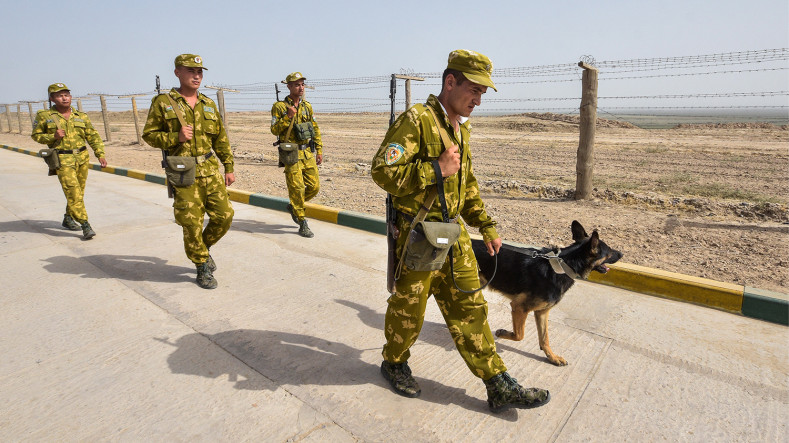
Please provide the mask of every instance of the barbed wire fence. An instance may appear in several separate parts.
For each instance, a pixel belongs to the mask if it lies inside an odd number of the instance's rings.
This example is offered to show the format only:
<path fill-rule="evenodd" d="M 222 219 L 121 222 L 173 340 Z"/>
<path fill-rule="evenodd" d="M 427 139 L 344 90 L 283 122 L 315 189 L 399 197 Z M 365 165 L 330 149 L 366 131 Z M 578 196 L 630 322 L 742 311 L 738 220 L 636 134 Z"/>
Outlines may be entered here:
<path fill-rule="evenodd" d="M 664 127 L 687 121 L 699 123 L 717 122 L 724 118 L 782 124 L 789 120 L 789 86 L 784 73 L 789 69 L 789 48 L 780 48 L 676 57 L 599 61 L 590 56 L 582 56 L 581 60 L 599 70 L 598 114 L 604 118 L 626 121 L 642 127 Z M 581 97 L 581 69 L 577 63 L 493 69 L 493 78 L 500 92 L 486 94 L 476 114 L 504 115 L 536 113 L 578 114 Z M 307 98 L 318 114 L 388 113 L 390 109 L 389 86 L 391 74 L 338 78 L 308 78 Z M 268 126 L 268 112 L 275 101 L 287 95 L 287 90 L 278 79 L 244 84 L 207 84 L 215 89 L 201 88 L 203 93 L 216 100 L 224 89 L 222 104 L 231 138 L 246 139 L 257 137 L 260 125 L 249 126 L 249 118 L 239 119 L 245 113 L 263 113 L 260 124 Z M 94 92 L 73 98 L 73 106 L 86 112 L 102 114 L 91 117 L 95 126 L 110 142 L 118 124 L 132 122 L 135 113 L 141 114 L 135 126 L 143 126 L 148 106 L 156 91 L 119 92 Z M 0 132 L 30 133 L 36 112 L 49 106 L 46 100 L 25 100 L 17 103 L 0 105 Z M 413 102 L 424 102 L 429 94 L 440 91 L 441 72 L 417 72 L 404 69 L 399 73 L 424 78 L 412 85 Z M 731 86 L 731 90 L 706 91 L 712 78 Z M 405 100 L 399 94 L 395 112 L 405 110 Z M 609 90 L 633 92 L 606 95 Z M 388 121 L 384 114 L 382 124 Z M 135 110 L 137 102 L 141 109 Z"/>

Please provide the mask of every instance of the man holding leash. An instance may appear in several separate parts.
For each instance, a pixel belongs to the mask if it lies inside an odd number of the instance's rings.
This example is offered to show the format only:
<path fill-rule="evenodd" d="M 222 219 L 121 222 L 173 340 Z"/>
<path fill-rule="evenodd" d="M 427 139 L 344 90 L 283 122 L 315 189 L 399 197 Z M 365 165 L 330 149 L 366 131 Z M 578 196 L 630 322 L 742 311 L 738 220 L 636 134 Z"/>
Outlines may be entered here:
<path fill-rule="evenodd" d="M 71 108 L 72 97 L 69 89 L 64 83 L 55 83 L 48 87 L 49 100 L 53 103 L 50 109 L 38 111 L 34 128 L 31 136 L 36 142 L 47 145 L 54 150 L 60 165 L 56 172 L 67 201 L 66 211 L 62 223 L 64 228 L 74 231 L 82 230 L 84 239 L 92 239 L 96 234 L 88 221 L 88 217 L 84 202 L 84 195 L 89 166 L 89 156 L 85 142 L 90 145 L 102 168 L 107 166 L 102 139 L 92 124 L 87 114 Z"/>
<path fill-rule="evenodd" d="M 279 152 L 286 148 L 295 150 L 290 157 L 293 161 L 284 160 L 280 154 L 280 165 L 284 167 L 290 203 L 288 209 L 294 222 L 299 225 L 299 235 L 310 239 L 314 235 L 306 222 L 304 204 L 318 194 L 320 186 L 319 182 L 318 165 L 322 164 L 322 144 L 320 132 L 310 103 L 303 99 L 306 79 L 300 72 L 292 72 L 284 81 L 290 93 L 284 100 L 276 102 L 272 107 L 271 132 L 278 137 Z"/>
<path fill-rule="evenodd" d="M 202 81 L 204 68 L 202 58 L 194 54 L 181 54 L 175 58 L 175 76 L 179 79 L 180 87 L 154 97 L 143 132 L 143 138 L 150 146 L 165 150 L 168 180 L 175 190 L 173 207 L 176 222 L 182 227 L 185 252 L 188 258 L 195 264 L 197 272 L 197 284 L 204 289 L 215 289 L 218 284 L 212 273 L 218 268 L 209 252 L 209 248 L 218 242 L 230 229 L 234 213 L 226 188 L 234 183 L 234 159 L 224 125 L 215 102 L 198 91 Z M 209 219 L 207 226 L 203 229 L 204 216 L 207 212 Z M 224 174 L 219 172 L 219 161 L 223 164 Z"/>
<path fill-rule="evenodd" d="M 448 64 L 442 78 L 442 88 L 438 97 L 431 94 L 426 104 L 417 104 L 402 114 L 389 129 L 372 163 L 371 174 L 374 181 L 392 197 L 397 216 L 396 258 L 418 236 L 411 230 L 421 216 L 425 221 L 458 223 L 457 217 L 479 229 L 490 255 L 497 254 L 501 244 L 494 222 L 486 212 L 472 168 L 469 144 L 470 125 L 467 119 L 489 87 L 496 89 L 491 79 L 492 65 L 487 56 L 467 50 L 457 50 L 449 53 Z M 523 387 L 510 375 L 496 351 L 494 339 L 487 321 L 487 304 L 481 293 L 476 261 L 466 227 L 460 222 L 459 234 L 451 255 L 431 271 L 417 270 L 401 263 L 399 275 L 395 274 L 395 291 L 389 298 L 385 321 L 382 373 L 397 394 L 417 398 L 421 391 L 408 366 L 409 349 L 415 342 L 422 328 L 428 296 L 434 296 L 459 352 L 473 374 L 483 379 L 487 389 L 489 408 L 495 412 L 507 407 L 531 408 L 548 403 L 550 396 L 547 390 Z M 434 242 L 441 243 L 442 238 L 435 238 Z"/>

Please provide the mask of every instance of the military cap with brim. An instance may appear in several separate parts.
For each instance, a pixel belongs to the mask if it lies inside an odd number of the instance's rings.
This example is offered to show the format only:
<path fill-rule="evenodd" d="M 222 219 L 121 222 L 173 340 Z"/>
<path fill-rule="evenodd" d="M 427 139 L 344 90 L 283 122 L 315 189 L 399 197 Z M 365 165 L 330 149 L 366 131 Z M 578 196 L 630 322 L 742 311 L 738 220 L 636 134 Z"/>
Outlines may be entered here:
<path fill-rule="evenodd" d="M 206 70 L 208 69 L 203 66 L 203 59 L 199 55 L 193 54 L 181 54 L 176 57 L 174 62 L 176 67 L 181 66 L 199 68 Z"/>
<path fill-rule="evenodd" d="M 461 49 L 449 53 L 447 69 L 452 69 L 462 72 L 467 79 L 477 84 L 493 88 L 496 92 L 497 90 L 491 78 L 492 72 L 492 64 L 489 58 L 482 54 L 467 50 Z"/>
<path fill-rule="evenodd" d="M 65 90 L 69 90 L 69 89 L 65 84 L 61 83 L 53 83 L 55 84 L 51 84 L 48 88 L 48 94 L 53 94 L 53 93 Z"/>
<path fill-rule="evenodd" d="M 303 76 L 301 72 L 294 72 L 290 74 L 286 77 L 286 78 L 282 83 L 286 84 L 292 82 L 294 82 L 300 80 L 305 80 L 307 79 Z"/>

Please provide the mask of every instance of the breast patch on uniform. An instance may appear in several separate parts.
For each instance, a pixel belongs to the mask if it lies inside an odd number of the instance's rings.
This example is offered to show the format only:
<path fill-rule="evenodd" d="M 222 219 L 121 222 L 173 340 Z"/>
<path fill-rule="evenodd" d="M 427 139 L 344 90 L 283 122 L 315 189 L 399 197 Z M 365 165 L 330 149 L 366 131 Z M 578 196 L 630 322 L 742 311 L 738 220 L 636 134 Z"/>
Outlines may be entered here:
<path fill-rule="evenodd" d="M 211 113 L 215 112 L 214 111 L 213 107 L 208 106 L 204 106 L 204 112 Z"/>
<path fill-rule="evenodd" d="M 386 151 L 385 161 L 387 165 L 391 165 L 395 163 L 400 160 L 403 156 L 404 152 L 404 148 L 402 145 L 395 143 L 388 143 Z"/>

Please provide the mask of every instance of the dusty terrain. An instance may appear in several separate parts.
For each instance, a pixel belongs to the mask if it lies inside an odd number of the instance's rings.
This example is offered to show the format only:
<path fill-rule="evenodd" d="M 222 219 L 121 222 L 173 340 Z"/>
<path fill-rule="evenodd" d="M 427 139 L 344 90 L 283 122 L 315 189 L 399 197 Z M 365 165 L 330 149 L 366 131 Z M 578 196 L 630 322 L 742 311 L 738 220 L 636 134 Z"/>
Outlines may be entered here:
<path fill-rule="evenodd" d="M 578 124 L 571 119 L 537 114 L 510 116 L 473 116 L 472 148 L 474 167 L 489 212 L 499 223 L 499 232 L 504 239 L 534 245 L 568 245 L 571 220 L 578 220 L 589 230 L 598 228 L 605 242 L 625 253 L 623 261 L 680 273 L 782 292 L 789 293 L 789 191 L 789 129 L 767 124 L 735 125 L 683 125 L 674 129 L 647 130 L 603 119 L 598 124 L 595 149 L 594 196 L 588 201 L 573 201 Z M 388 126 L 388 114 L 317 114 L 324 142 L 324 163 L 321 167 L 321 190 L 314 203 L 384 216 L 384 194 L 369 178 L 370 162 Z M 236 188 L 287 197 L 282 170 L 277 167 L 268 113 L 229 113 L 229 133 L 236 157 Z M 109 165 L 161 173 L 159 151 L 137 143 L 131 112 L 116 112 L 110 117 L 111 141 L 106 144 Z M 38 150 L 29 136 L 2 132 L 0 143 Z M 105 135 L 100 112 L 90 115 L 100 134 Z M 141 112 L 141 126 L 146 112 Z"/>

